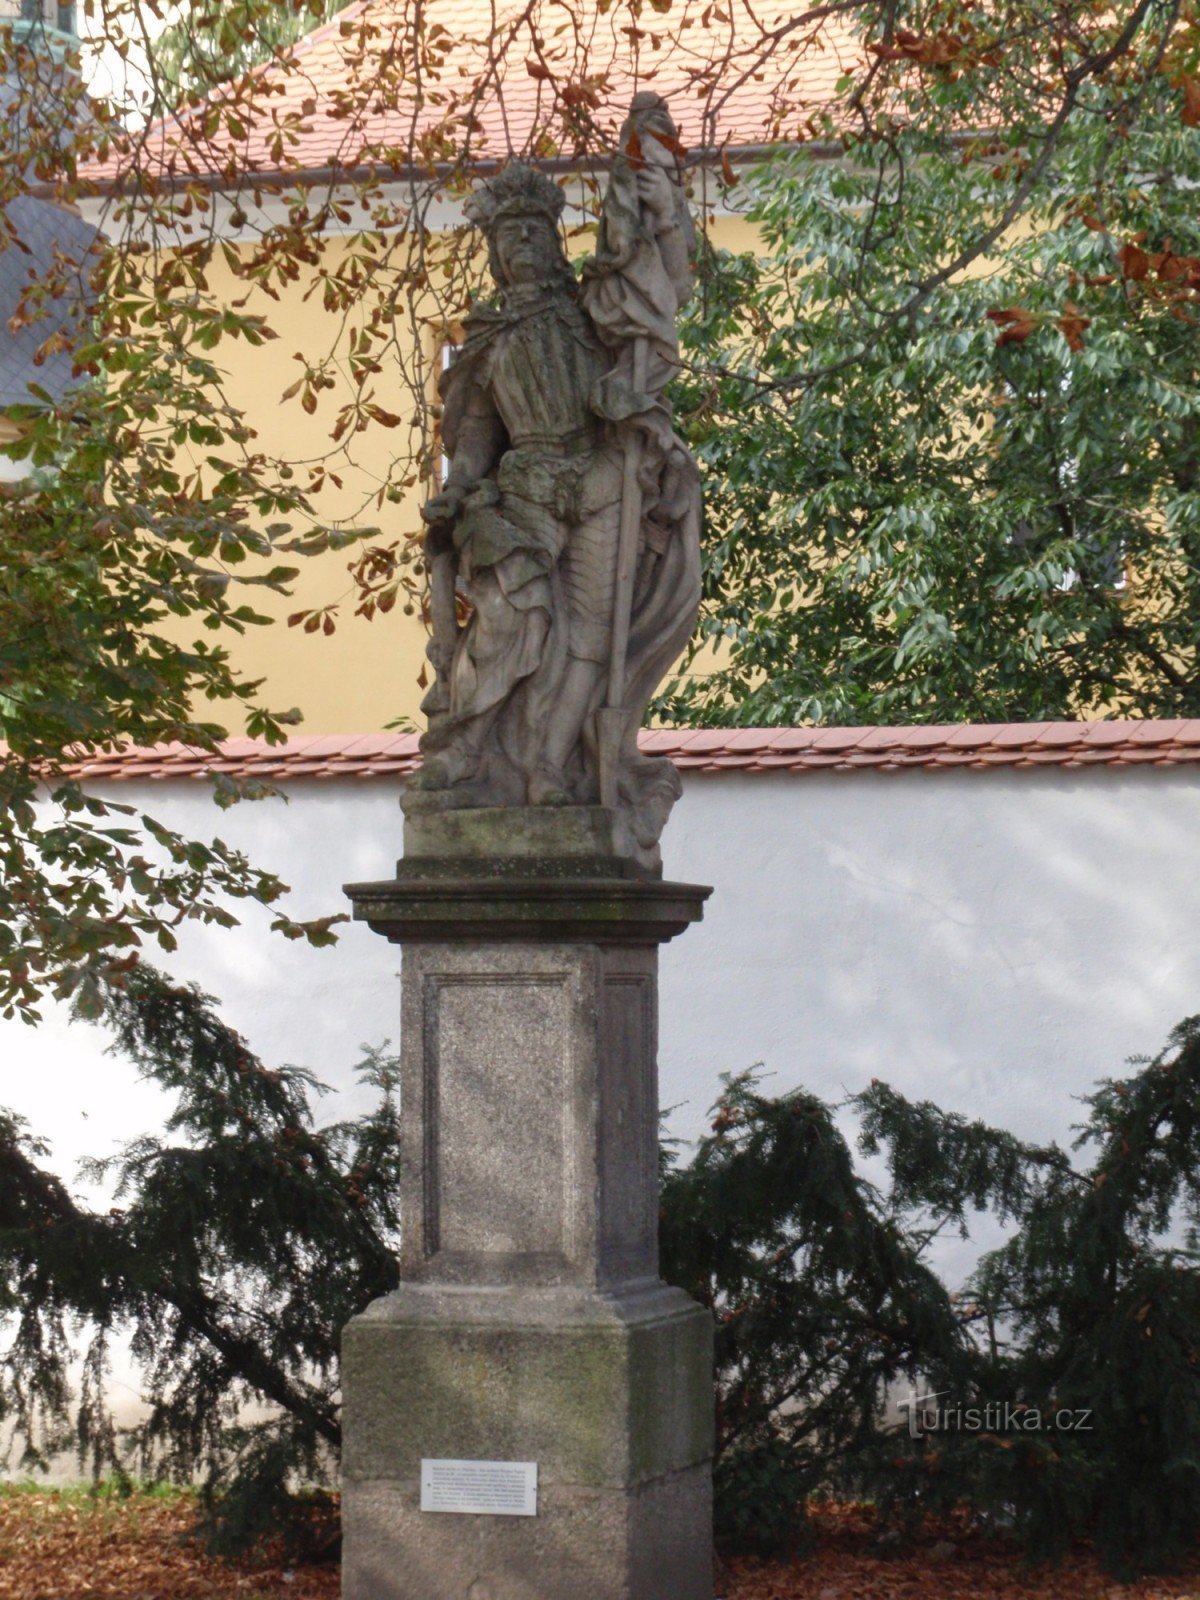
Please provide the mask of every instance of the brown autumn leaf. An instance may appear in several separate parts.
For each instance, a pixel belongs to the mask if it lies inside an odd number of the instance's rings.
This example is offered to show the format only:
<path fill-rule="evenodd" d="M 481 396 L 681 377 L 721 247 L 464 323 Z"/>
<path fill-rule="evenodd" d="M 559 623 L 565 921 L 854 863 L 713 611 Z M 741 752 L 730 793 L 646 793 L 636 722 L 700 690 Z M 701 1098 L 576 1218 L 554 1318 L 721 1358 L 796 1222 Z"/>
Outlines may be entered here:
<path fill-rule="evenodd" d="M 1031 320 L 1020 320 L 1003 329 L 997 336 L 997 346 L 1002 347 L 1008 344 L 1023 343 L 1035 329 L 1036 324 Z"/>
<path fill-rule="evenodd" d="M 687 157 L 688 149 L 677 138 L 655 129 L 647 130 L 654 139 L 671 153 L 681 160 Z"/>
<path fill-rule="evenodd" d="M 1056 325 L 1062 333 L 1070 349 L 1074 352 L 1080 352 L 1084 347 L 1083 334 L 1091 324 L 1091 319 L 1084 316 L 1072 302 L 1065 301 L 1063 314 L 1057 321 Z"/>
<path fill-rule="evenodd" d="M 986 314 L 987 318 L 996 324 L 1000 329 L 996 342 L 998 347 L 1024 342 L 1037 327 L 1037 321 L 1027 309 L 1016 307 L 990 309 Z"/>
<path fill-rule="evenodd" d="M 71 346 L 71 339 L 64 333 L 60 331 L 53 334 L 39 345 L 33 357 L 33 366 L 38 367 L 43 366 L 46 360 L 58 353 L 70 350 Z"/>
<path fill-rule="evenodd" d="M 1118 253 L 1118 260 L 1125 278 L 1137 281 L 1143 280 L 1148 275 L 1151 265 L 1150 256 L 1135 243 L 1131 241 L 1124 243 Z"/>
<path fill-rule="evenodd" d="M 1153 263 L 1158 276 L 1163 282 L 1184 282 L 1195 283 L 1200 276 L 1200 259 L 1176 254 L 1168 247 Z"/>
<path fill-rule="evenodd" d="M 947 29 L 941 29 L 930 35 L 921 36 L 897 27 L 889 43 L 879 42 L 869 46 L 870 51 L 886 62 L 909 61 L 917 65 L 939 67 L 948 65 L 962 56 L 967 47 L 967 40 Z"/>
<path fill-rule="evenodd" d="M 540 62 L 533 58 L 528 58 L 525 63 L 526 71 L 528 76 L 538 81 L 549 81 L 552 77 L 551 72 Z"/>
<path fill-rule="evenodd" d="M 726 150 L 721 151 L 721 167 L 723 180 L 728 187 L 734 186 L 738 180 Z"/>
<path fill-rule="evenodd" d="M 386 428 L 395 428 L 401 426 L 402 418 L 398 415 L 388 411 L 374 403 L 367 406 L 369 416 Z"/>
<path fill-rule="evenodd" d="M 1190 127 L 1200 126 L 1200 79 L 1190 74 L 1185 73 L 1180 75 L 1179 84 L 1183 91 L 1183 105 L 1181 113 L 1181 119 L 1184 125 Z"/>
<path fill-rule="evenodd" d="M 585 106 L 591 109 L 597 109 L 601 103 L 600 95 L 594 87 L 587 84 L 566 84 L 561 91 L 561 97 L 564 104 L 571 107 L 578 106 Z"/>

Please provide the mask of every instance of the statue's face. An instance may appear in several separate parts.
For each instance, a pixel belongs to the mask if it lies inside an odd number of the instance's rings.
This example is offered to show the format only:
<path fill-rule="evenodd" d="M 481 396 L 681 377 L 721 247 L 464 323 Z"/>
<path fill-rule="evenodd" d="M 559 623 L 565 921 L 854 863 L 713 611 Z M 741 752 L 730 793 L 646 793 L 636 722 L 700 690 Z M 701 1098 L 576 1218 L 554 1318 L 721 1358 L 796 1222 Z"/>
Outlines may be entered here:
<path fill-rule="evenodd" d="M 543 281 L 554 276 L 561 250 L 557 234 L 549 220 L 539 216 L 504 217 L 496 227 L 495 240 L 496 256 L 506 283 L 511 285 Z"/>

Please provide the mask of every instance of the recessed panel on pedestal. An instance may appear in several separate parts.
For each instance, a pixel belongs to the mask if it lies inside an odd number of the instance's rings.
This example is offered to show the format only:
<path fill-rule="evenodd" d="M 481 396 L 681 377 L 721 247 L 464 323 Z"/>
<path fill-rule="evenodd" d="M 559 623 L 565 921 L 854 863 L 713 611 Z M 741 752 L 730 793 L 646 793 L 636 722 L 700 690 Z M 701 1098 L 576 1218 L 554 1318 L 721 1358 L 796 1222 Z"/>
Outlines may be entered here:
<path fill-rule="evenodd" d="M 425 993 L 428 1247 L 431 1253 L 556 1256 L 569 1254 L 571 1214 L 571 1150 L 564 1126 L 573 1098 L 569 974 L 552 972 L 519 974 L 439 974 L 426 977 Z"/>

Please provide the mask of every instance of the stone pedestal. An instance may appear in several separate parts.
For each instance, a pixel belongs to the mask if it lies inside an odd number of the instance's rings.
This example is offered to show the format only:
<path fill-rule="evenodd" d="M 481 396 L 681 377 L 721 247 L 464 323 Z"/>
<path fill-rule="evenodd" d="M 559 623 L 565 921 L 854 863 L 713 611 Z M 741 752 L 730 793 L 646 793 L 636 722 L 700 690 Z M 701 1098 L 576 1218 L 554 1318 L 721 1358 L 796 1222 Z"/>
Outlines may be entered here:
<path fill-rule="evenodd" d="M 357 916 L 402 947 L 403 1287 L 351 1322 L 344 1333 L 344 1600 L 711 1600 L 712 1339 L 709 1314 L 657 1278 L 657 947 L 699 917 L 708 889 L 659 881 L 631 861 L 607 811 L 576 809 L 473 812 L 409 818 L 396 880 L 349 887 Z M 537 1515 L 515 1516 L 421 1511 L 422 1459 L 537 1462 Z"/>

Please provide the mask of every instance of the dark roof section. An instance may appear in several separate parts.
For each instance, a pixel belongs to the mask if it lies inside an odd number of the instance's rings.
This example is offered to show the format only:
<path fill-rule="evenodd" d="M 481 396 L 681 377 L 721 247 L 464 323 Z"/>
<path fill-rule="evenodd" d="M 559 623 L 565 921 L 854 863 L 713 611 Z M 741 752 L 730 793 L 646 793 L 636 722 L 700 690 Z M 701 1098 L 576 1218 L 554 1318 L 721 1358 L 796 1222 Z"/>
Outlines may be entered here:
<path fill-rule="evenodd" d="M 0 409 L 37 402 L 29 386 L 34 383 L 58 402 L 76 384 L 70 350 L 47 354 L 39 363 L 39 350 L 60 331 L 73 341 L 84 332 L 88 304 L 87 263 L 98 237 L 96 229 L 68 210 L 22 194 L 0 212 Z M 11 326 L 30 281 L 60 275 L 69 287 L 61 297 L 48 301 L 33 320 L 22 326 Z"/>

